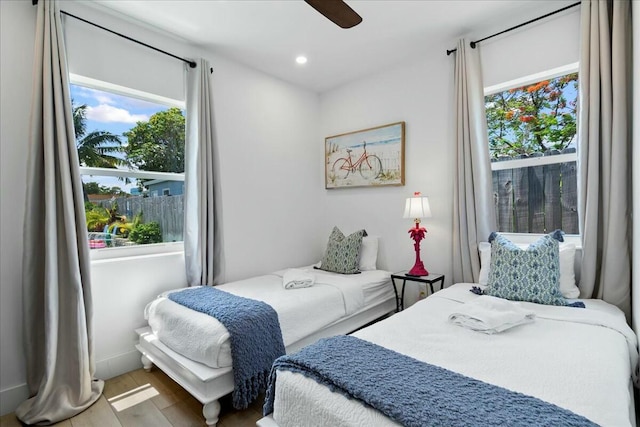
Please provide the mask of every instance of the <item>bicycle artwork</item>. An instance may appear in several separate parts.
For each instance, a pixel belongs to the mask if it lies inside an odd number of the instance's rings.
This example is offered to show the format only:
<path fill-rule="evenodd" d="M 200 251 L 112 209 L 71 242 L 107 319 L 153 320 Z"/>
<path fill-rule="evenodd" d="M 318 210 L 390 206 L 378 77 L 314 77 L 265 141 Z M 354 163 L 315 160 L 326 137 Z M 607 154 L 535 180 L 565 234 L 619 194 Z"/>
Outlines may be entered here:
<path fill-rule="evenodd" d="M 352 149 L 346 149 L 347 157 L 338 158 L 333 164 L 332 171 L 336 177 L 343 180 L 347 178 L 350 173 L 354 173 L 357 169 L 364 180 L 372 180 L 378 178 L 382 172 L 382 163 L 379 157 L 373 154 L 368 154 L 366 150 L 366 140 L 363 143 L 363 154 L 354 162 L 352 162 Z"/>
<path fill-rule="evenodd" d="M 335 188 L 394 185 L 404 185 L 404 122 L 391 124 L 325 138 L 325 185 L 327 189 Z"/>

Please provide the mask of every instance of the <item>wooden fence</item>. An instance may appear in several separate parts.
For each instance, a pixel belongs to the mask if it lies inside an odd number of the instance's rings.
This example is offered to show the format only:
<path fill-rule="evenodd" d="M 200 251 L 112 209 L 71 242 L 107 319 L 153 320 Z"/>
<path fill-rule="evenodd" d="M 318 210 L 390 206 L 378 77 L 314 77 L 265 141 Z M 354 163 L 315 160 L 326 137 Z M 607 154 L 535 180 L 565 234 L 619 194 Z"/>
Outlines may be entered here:
<path fill-rule="evenodd" d="M 382 170 L 388 173 L 400 173 L 400 159 L 399 154 L 390 154 L 392 155 L 387 154 L 385 157 L 378 155 L 381 160 L 382 166 Z"/>
<path fill-rule="evenodd" d="M 511 169 L 494 170 L 492 174 L 494 199 L 499 231 L 521 233 L 547 233 L 560 228 L 568 234 L 578 234 L 577 189 L 577 181 L 576 160 L 567 162 L 515 168 Z M 562 153 L 574 153 L 576 149 L 568 149 Z M 515 158 L 507 158 L 499 160 L 515 160 Z"/>
<path fill-rule="evenodd" d="M 128 221 L 132 221 L 137 214 L 142 212 L 142 223 L 155 222 L 159 224 L 164 242 L 183 241 L 183 233 L 184 211 L 183 195 L 177 195 L 173 196 L 149 197 L 138 196 L 118 197 L 113 200 L 107 200 L 96 203 L 110 209 L 113 206 L 114 202 L 118 204 L 118 212 L 123 215 L 126 215 Z"/>

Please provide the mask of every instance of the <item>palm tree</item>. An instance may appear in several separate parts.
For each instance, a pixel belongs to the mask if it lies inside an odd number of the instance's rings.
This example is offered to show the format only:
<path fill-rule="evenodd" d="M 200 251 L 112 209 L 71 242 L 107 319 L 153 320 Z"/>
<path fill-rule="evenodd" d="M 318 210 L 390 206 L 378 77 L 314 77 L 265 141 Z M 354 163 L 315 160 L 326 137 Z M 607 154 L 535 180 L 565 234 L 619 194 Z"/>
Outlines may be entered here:
<path fill-rule="evenodd" d="M 128 162 L 125 159 L 112 155 L 123 152 L 122 143 L 119 136 L 106 131 L 94 131 L 86 134 L 86 104 L 76 105 L 75 106 L 72 99 L 74 130 L 78 155 L 80 165 L 88 167 L 117 168 L 117 166 L 127 166 Z M 83 182 L 83 197 L 85 202 L 89 202 L 88 195 L 85 186 Z M 127 177 L 124 182 L 130 182 Z"/>
<path fill-rule="evenodd" d="M 119 136 L 106 131 L 93 131 L 87 134 L 86 131 L 86 112 L 87 104 L 77 106 L 73 105 L 73 117 L 76 143 L 80 164 L 87 167 L 115 168 L 118 166 L 127 166 L 128 162 L 123 158 L 113 155 L 123 152 L 122 143 Z"/>

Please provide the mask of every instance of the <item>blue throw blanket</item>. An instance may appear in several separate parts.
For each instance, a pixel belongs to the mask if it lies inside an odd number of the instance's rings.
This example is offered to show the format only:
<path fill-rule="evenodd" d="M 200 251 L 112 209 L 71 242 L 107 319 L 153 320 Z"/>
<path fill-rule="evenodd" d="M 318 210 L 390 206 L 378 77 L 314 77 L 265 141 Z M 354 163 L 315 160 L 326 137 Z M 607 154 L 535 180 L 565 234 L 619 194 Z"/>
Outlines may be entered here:
<path fill-rule="evenodd" d="M 275 359 L 285 354 L 285 348 L 277 314 L 271 306 L 263 302 L 241 297 L 210 287 L 200 287 L 187 289 L 169 294 L 169 299 L 191 309 L 213 316 L 226 327 L 230 334 L 230 340 L 234 379 L 233 406 L 237 409 L 245 409 L 258 395 L 266 386 L 271 366 Z"/>
<path fill-rule="evenodd" d="M 319 341 L 293 354 L 281 357 L 275 361 L 271 373 L 264 406 L 264 415 L 273 412 L 276 370 L 285 370 L 300 373 L 350 398 L 355 398 L 372 407 L 404 426 L 511 426 L 597 426 L 593 422 L 570 411 L 536 398 L 495 386 L 412 358 L 352 336 L 338 336 Z M 523 369 L 528 368 L 523 361 Z"/>

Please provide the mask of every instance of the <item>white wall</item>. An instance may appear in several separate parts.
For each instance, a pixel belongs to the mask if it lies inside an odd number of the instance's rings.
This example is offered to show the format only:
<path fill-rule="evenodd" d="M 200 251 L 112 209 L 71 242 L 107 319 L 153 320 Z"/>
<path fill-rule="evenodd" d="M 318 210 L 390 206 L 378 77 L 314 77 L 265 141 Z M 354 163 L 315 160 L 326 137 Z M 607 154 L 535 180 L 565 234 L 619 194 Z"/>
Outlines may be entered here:
<path fill-rule="evenodd" d="M 107 379 L 135 369 L 140 366 L 140 354 L 134 347 L 138 339 L 134 330 L 145 325 L 143 310 L 147 303 L 164 291 L 181 287 L 186 285 L 184 262 L 184 253 L 177 252 L 118 259 L 111 259 L 92 261 L 91 271 L 92 277 L 92 293 L 94 304 L 94 347 L 96 363 L 96 377 Z"/>
<path fill-rule="evenodd" d="M 22 262 L 22 234 L 24 214 L 27 143 L 28 134 L 27 123 L 30 109 L 31 79 L 35 25 L 35 8 L 29 7 L 30 2 L 13 2 L 1 1 L 0 7 L 0 180 L 0 342 L 0 414 L 13 410 L 13 405 L 24 398 L 25 367 L 22 346 L 21 276 Z"/>
<path fill-rule="evenodd" d="M 260 73 L 218 58 L 215 63 L 214 89 L 216 98 L 214 102 L 216 127 L 220 138 L 220 149 L 223 201 L 224 246 L 227 282 L 283 268 L 316 262 L 321 253 L 316 243 L 322 234 L 314 225 L 321 220 L 321 189 L 315 179 L 322 166 L 313 150 L 318 132 L 318 120 L 319 112 L 317 95 L 267 77 Z"/>
<path fill-rule="evenodd" d="M 579 61 L 580 7 L 575 7 L 564 12 L 486 41 L 479 44 L 483 69 L 483 79 L 486 87 L 573 63 Z"/>
<path fill-rule="evenodd" d="M 393 271 L 412 268 L 414 259 L 413 243 L 407 232 L 414 222 L 402 218 L 405 200 L 416 190 L 429 197 L 433 217 L 422 221 L 428 232 L 421 245 L 421 254 L 427 270 L 446 274 L 450 284 L 451 270 L 451 236 L 453 154 L 452 135 L 453 119 L 451 101 L 453 90 L 453 59 L 445 55 L 443 47 L 439 46 L 423 51 L 424 59 L 342 87 L 323 94 L 321 98 L 322 133 L 324 137 L 405 120 L 405 187 L 353 188 L 325 190 L 324 199 L 326 214 L 323 225 L 327 234 L 335 224 L 346 233 L 364 227 L 370 235 L 380 235 L 379 267 Z M 324 151 L 323 140 L 319 139 L 317 157 L 322 158 Z M 323 184 L 324 172 L 318 174 L 319 185 Z"/>
<path fill-rule="evenodd" d="M 184 73 L 185 63 L 123 39 L 115 35 L 70 17 L 63 16 L 64 33 L 70 73 L 135 89 L 178 100 L 184 100 Z M 126 35 L 130 35 L 131 24 L 94 9 L 79 5 L 72 1 L 62 1 L 60 9 Z M 155 32 L 136 29 L 136 39 L 151 45 L 158 44 L 164 50 L 179 52 L 178 56 L 186 53 L 185 45 L 178 41 L 165 38 L 157 41 Z"/>
<path fill-rule="evenodd" d="M 320 222 L 321 189 L 315 180 L 322 168 L 313 148 L 317 141 L 319 108 L 317 95 L 186 44 L 109 15 L 78 2 L 64 3 L 62 9 L 182 56 L 208 58 L 214 68 L 214 109 L 217 141 L 220 147 L 225 265 L 228 281 L 291 266 L 315 262 L 320 256 L 321 231 L 309 226 Z M 1 31 L 0 74 L 2 79 L 1 128 L 1 222 L 0 341 L 0 415 L 11 411 L 27 396 L 22 345 L 21 268 L 28 125 L 36 9 L 27 1 L 0 1 Z M 97 374 L 104 379 L 139 367 L 139 357 L 133 347 L 135 339 L 134 329 L 144 325 L 143 308 L 148 301 L 162 291 L 184 285 L 184 258 L 180 252 L 127 259 L 92 262 L 95 349 Z M 74 21 L 67 17 L 68 54 L 71 72 L 104 79 L 114 76 L 113 83 L 176 98 L 182 93 L 181 63 Z M 116 71 L 105 72 L 116 64 Z"/>
<path fill-rule="evenodd" d="M 413 242 L 406 233 L 413 223 L 402 218 L 405 198 L 418 190 L 429 197 L 433 217 L 422 222 L 429 232 L 421 244 L 422 258 L 428 271 L 446 273 L 446 285 L 451 284 L 452 270 L 452 233 L 454 156 L 453 87 L 454 56 L 447 56 L 444 50 L 456 47 L 453 39 L 446 44 L 426 46 L 420 55 L 422 59 L 340 87 L 321 94 L 321 137 L 329 136 L 399 121 L 406 121 L 406 179 L 404 187 L 363 188 L 325 190 L 324 197 L 326 215 L 323 224 L 326 234 L 334 224 L 349 232 L 363 227 L 371 234 L 381 235 L 380 266 L 393 271 L 408 269 L 413 265 Z M 485 86 L 513 79 L 578 61 L 579 48 L 579 14 L 577 8 L 566 13 L 480 44 Z M 479 29 L 467 39 L 470 40 L 493 33 L 491 29 Z M 321 139 L 317 156 L 323 155 Z M 322 184 L 324 177 L 321 171 L 317 178 Z M 506 24 L 500 23 L 496 29 L 505 29 Z M 556 40 L 564 40 L 559 48 Z"/>

